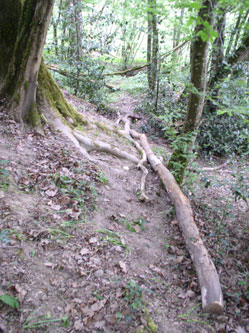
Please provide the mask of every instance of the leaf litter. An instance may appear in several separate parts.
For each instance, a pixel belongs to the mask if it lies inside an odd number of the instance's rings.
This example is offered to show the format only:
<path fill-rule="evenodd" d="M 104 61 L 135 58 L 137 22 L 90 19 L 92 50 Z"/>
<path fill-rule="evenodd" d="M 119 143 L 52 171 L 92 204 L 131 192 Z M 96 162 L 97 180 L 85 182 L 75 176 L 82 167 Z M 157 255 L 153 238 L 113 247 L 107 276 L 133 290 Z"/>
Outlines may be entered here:
<path fill-rule="evenodd" d="M 232 243 L 225 256 L 220 256 L 221 245 L 217 245 L 216 236 L 206 237 L 212 233 L 212 224 L 200 223 L 199 228 L 208 248 L 218 267 L 225 292 L 226 312 L 217 318 L 203 315 L 200 306 L 200 292 L 196 275 L 180 234 L 177 221 L 168 214 L 171 205 L 156 176 L 150 172 L 146 188 L 151 200 L 142 204 L 135 193 L 139 187 L 140 175 L 133 165 L 127 162 L 124 169 L 122 162 L 111 156 L 104 161 L 101 154 L 94 155 L 95 163 L 86 161 L 60 133 L 53 133 L 45 124 L 45 138 L 30 133 L 22 134 L 16 124 L 3 113 L 0 120 L 0 159 L 8 162 L 8 185 L 0 193 L 0 217 L 1 221 L 0 240 L 1 251 L 0 258 L 1 295 L 8 294 L 19 302 L 21 311 L 0 303 L 1 330 L 5 332 L 31 331 L 34 326 L 36 331 L 59 332 L 136 332 L 140 329 L 151 333 L 151 319 L 160 333 L 195 332 L 246 332 L 249 328 L 247 314 L 248 304 L 243 283 L 242 268 L 245 264 L 244 257 L 236 254 L 243 252 L 244 236 L 239 231 L 240 241 L 232 228 L 226 240 Z M 206 220 L 205 213 L 196 200 L 192 202 L 199 221 Z M 121 101 L 121 108 L 129 107 L 130 100 L 128 95 L 128 102 Z M 78 105 L 83 102 L 70 96 L 71 101 Z M 103 119 L 92 111 L 88 116 Z M 238 210 L 238 226 L 243 215 Z M 108 185 L 103 184 L 103 178 L 108 179 Z M 148 221 L 141 226 L 136 221 Z M 103 142 L 107 133 L 101 133 Z"/>

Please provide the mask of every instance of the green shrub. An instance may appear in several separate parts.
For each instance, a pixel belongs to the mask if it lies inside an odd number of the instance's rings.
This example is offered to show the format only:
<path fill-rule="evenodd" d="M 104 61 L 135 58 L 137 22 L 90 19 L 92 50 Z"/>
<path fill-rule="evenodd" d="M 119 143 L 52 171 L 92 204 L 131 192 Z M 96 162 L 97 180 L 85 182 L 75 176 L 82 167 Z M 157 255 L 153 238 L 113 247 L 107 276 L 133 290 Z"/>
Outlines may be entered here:
<path fill-rule="evenodd" d="M 244 154 L 248 154 L 249 150 L 249 121 L 248 117 L 243 114 L 236 114 L 230 115 L 226 113 L 222 114 L 210 113 L 206 113 L 203 117 L 203 121 L 200 127 L 200 130 L 197 139 L 201 152 L 205 155 L 209 155 L 226 156 L 230 155 L 234 153 L 240 155 Z"/>

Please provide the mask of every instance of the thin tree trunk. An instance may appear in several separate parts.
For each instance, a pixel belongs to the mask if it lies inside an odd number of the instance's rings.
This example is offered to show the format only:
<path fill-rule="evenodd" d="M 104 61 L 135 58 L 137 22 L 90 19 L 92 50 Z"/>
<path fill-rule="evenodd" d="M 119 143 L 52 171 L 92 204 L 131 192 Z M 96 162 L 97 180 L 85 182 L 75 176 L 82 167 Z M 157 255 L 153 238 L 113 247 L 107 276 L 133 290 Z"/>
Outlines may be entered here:
<path fill-rule="evenodd" d="M 179 22 L 175 22 L 174 26 L 173 41 L 173 48 L 177 47 L 178 46 L 180 42 L 181 32 L 183 30 L 181 30 L 183 22 L 184 13 L 185 9 L 183 8 L 182 7 L 179 18 L 177 16 L 177 20 L 179 19 Z"/>
<path fill-rule="evenodd" d="M 159 44 L 159 40 L 157 22 L 157 14 L 154 12 L 153 11 L 152 20 L 152 63 L 151 67 L 152 77 L 152 91 L 154 92 L 156 88 L 157 79 L 158 73 L 158 58 Z M 154 1 L 153 6 L 154 11 L 156 10 L 156 0 L 152 0 Z"/>
<path fill-rule="evenodd" d="M 215 84 L 217 81 L 217 75 L 219 75 L 221 70 L 223 69 L 224 53 L 224 38 L 226 19 L 226 12 L 224 9 L 220 8 L 221 14 L 218 14 L 218 17 L 216 21 L 215 29 L 217 32 L 219 36 L 215 39 L 213 46 L 212 53 L 212 57 L 210 69 L 210 74 L 209 83 L 208 85 L 210 89 L 213 89 Z"/>
<path fill-rule="evenodd" d="M 226 51 L 226 55 L 225 53 L 226 59 L 230 54 L 230 53 L 233 43 L 236 32 L 240 29 L 239 28 L 242 16 L 241 15 L 240 13 L 237 19 L 235 27 L 232 29 L 230 37 Z"/>
<path fill-rule="evenodd" d="M 158 72 L 158 62 L 159 40 L 158 34 L 157 19 L 157 14 L 155 13 L 156 9 L 156 0 L 148 0 L 148 24 L 147 47 L 147 62 L 152 64 L 148 66 L 148 73 L 147 73 L 149 89 L 153 96 L 155 94 Z"/>
<path fill-rule="evenodd" d="M 172 170 L 178 183 L 181 184 L 183 179 L 185 170 L 188 162 L 188 153 L 192 150 L 192 146 L 196 136 L 195 132 L 198 128 L 202 114 L 205 101 L 206 85 L 206 78 L 208 55 L 208 50 L 209 44 L 208 40 L 204 41 L 197 34 L 205 28 L 201 23 L 195 27 L 195 36 L 191 44 L 190 58 L 191 72 L 191 83 L 193 88 L 190 94 L 187 114 L 183 128 L 183 134 L 188 134 L 188 138 L 183 141 L 185 142 L 179 142 L 178 147 L 176 148 L 171 156 L 168 166 L 169 169 Z M 210 26 L 213 22 L 213 9 L 209 0 L 203 0 L 202 7 L 199 12 L 198 16 L 202 18 L 204 22 L 208 18 Z"/>
<path fill-rule="evenodd" d="M 152 49 L 152 20 L 151 5 L 151 0 L 148 0 L 148 10 L 147 19 L 148 23 L 147 42 L 147 63 L 149 64 L 147 70 L 147 75 L 149 90 L 153 89 L 152 88 L 152 74 L 151 67 Z"/>
<path fill-rule="evenodd" d="M 239 40 L 241 34 L 241 30 L 242 30 L 240 26 L 239 27 L 236 31 L 236 35 L 234 44 L 233 49 L 236 50 Z M 245 25 L 249 24 L 247 23 L 249 22 L 246 22 L 248 14 L 249 14 L 249 11 L 247 11 L 242 20 L 242 25 L 243 25 L 245 21 L 246 24 Z M 248 29 L 247 26 L 246 29 Z"/>

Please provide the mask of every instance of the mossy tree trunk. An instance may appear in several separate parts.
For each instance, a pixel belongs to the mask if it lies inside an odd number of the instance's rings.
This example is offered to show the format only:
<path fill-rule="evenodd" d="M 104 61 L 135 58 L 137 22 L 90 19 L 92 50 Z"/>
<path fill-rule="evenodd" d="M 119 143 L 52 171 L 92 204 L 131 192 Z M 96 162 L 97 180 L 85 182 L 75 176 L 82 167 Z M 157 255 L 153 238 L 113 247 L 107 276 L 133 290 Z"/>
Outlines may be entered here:
<path fill-rule="evenodd" d="M 213 20 L 213 10 L 211 1 L 207 0 L 203 0 L 201 9 L 197 15 L 202 23 L 197 25 L 195 29 L 195 36 L 191 44 L 190 57 L 192 90 L 190 93 L 187 114 L 183 128 L 183 140 L 179 140 L 178 145 L 172 154 L 168 165 L 168 169 L 172 170 L 178 183 L 181 184 L 183 180 L 185 170 L 187 166 L 189 153 L 192 149 L 196 134 L 195 133 L 199 126 L 205 101 L 207 68 L 208 56 L 208 49 L 209 43 L 208 39 L 202 38 L 201 32 L 205 32 L 205 28 L 204 24 L 208 21 L 210 27 L 212 26 Z"/>
<path fill-rule="evenodd" d="M 69 118 L 70 125 L 85 121 L 81 117 L 66 101 L 57 85 L 52 78 L 42 60 L 42 54 L 49 22 L 54 4 L 54 0 L 1 0 L 0 5 L 0 45 L 2 45 L 0 52 L 0 99 L 2 106 L 9 111 L 15 120 L 23 124 L 38 128 L 41 126 L 40 117 L 40 113 L 43 106 L 46 105 L 46 110 L 57 111 L 52 113 L 54 117 L 60 115 L 65 123 Z"/>
<path fill-rule="evenodd" d="M 36 99 L 37 81 L 46 35 L 53 6 L 55 0 L 2 0 L 0 10 L 1 14 L 0 27 L 1 45 L 3 45 L 1 52 L 1 60 L 0 79 L 2 80 L 1 89 L 1 97 L 6 99 L 9 108 L 16 120 L 36 125 L 38 118 L 38 114 L 36 106 Z M 13 33 L 9 32 L 13 29 Z"/>

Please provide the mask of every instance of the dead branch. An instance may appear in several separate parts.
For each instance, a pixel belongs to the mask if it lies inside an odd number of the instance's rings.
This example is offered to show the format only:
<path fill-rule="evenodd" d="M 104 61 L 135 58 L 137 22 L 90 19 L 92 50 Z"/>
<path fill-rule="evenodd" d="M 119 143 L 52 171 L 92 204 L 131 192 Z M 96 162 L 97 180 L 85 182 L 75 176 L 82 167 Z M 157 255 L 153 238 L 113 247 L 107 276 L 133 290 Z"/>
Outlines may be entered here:
<path fill-rule="evenodd" d="M 145 63 L 147 64 L 137 66 L 124 70 L 111 73 L 105 73 L 104 72 L 103 77 L 114 76 L 121 75 L 119 76 L 127 75 L 127 76 L 131 75 L 135 75 L 140 71 L 145 68 L 151 65 L 151 63 Z M 88 74 L 84 73 L 80 73 L 79 77 L 78 78 L 68 72 L 64 70 L 62 70 L 57 66 L 49 64 L 45 64 L 49 69 L 58 73 L 64 76 L 69 77 L 73 79 L 77 79 L 79 81 L 84 81 L 84 79 L 83 78 L 88 76 Z M 184 45 L 188 43 L 188 41 L 184 41 L 184 42 L 180 44 L 170 51 L 165 54 L 160 56 L 159 58 L 160 62 L 173 53 L 184 46 Z M 105 84 L 106 87 L 112 89 L 116 89 L 109 85 L 110 84 Z"/>
<path fill-rule="evenodd" d="M 73 134 L 77 140 L 81 143 L 88 152 L 91 151 L 96 151 L 108 153 L 115 156 L 120 158 L 129 160 L 132 162 L 139 163 L 139 159 L 136 157 L 126 152 L 122 151 L 116 147 L 110 144 L 96 140 L 92 140 L 88 137 L 83 135 L 82 132 L 78 131 L 79 130 L 74 130 Z"/>
<path fill-rule="evenodd" d="M 129 115 L 128 115 L 123 118 L 119 119 L 118 118 L 117 124 L 121 121 L 123 121 L 125 124 L 125 128 L 123 132 L 122 130 L 123 135 L 130 141 L 131 141 L 140 153 L 142 157 L 140 161 L 138 162 L 137 167 L 137 168 L 142 170 L 142 176 L 140 186 L 140 192 L 141 190 L 140 199 L 142 201 L 148 201 L 149 199 L 146 194 L 145 191 L 145 186 L 146 180 L 148 173 L 148 171 L 144 164 L 147 160 L 147 158 L 146 154 L 144 150 L 138 142 L 131 137 L 130 132 L 130 124 Z"/>
<path fill-rule="evenodd" d="M 140 134 L 133 130 L 129 130 L 131 135 L 134 139 L 139 139 L 143 148 L 152 167 L 159 175 L 167 191 L 172 202 L 174 203 L 176 211 L 177 219 L 188 249 L 194 264 L 198 276 L 202 297 L 202 307 L 204 312 L 213 313 L 221 313 L 223 310 L 223 297 L 218 275 L 215 267 L 205 247 L 201 238 L 197 227 L 194 221 L 192 211 L 189 200 L 185 197 L 176 181 L 174 177 L 155 155 L 150 147 L 145 134 Z"/>
<path fill-rule="evenodd" d="M 72 79 L 77 80 L 80 82 L 85 82 L 87 75 L 88 74 L 81 73 L 78 78 L 74 75 L 73 75 L 67 71 L 63 70 L 56 66 L 50 64 L 46 64 L 47 68 L 55 72 L 59 73 L 59 74 Z M 110 84 L 104 83 L 105 87 L 106 87 L 111 90 L 116 91 L 120 89 L 117 87 L 115 87 Z M 91 79 L 90 82 L 94 83 L 93 79 L 92 81 Z"/>

